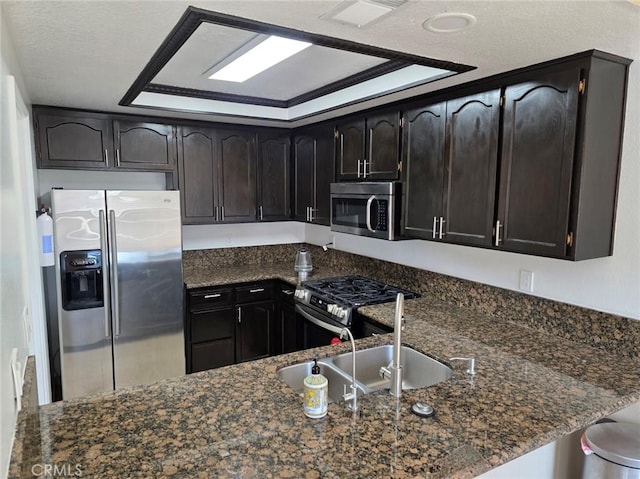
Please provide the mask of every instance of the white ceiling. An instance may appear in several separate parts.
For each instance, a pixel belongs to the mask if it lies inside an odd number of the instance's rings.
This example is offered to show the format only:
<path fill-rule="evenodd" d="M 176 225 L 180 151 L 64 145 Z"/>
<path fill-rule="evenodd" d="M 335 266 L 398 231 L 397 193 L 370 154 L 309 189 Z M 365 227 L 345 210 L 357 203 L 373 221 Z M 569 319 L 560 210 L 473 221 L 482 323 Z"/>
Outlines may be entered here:
<path fill-rule="evenodd" d="M 320 17 L 337 6 L 339 1 L 133 1 L 2 1 L 2 16 L 9 28 L 26 82 L 29 97 L 33 103 L 118 112 L 144 113 L 148 110 L 117 106 L 120 100 L 189 5 L 287 27 L 437 59 L 477 66 L 476 70 L 359 105 L 316 117 L 315 121 L 377 104 L 410 96 L 590 49 L 597 49 L 634 59 L 640 58 L 640 7 L 629 1 L 451 1 L 411 0 L 383 19 L 362 29 L 327 21 Z M 425 19 L 442 12 L 462 12 L 474 15 L 478 22 L 467 31 L 445 34 L 430 33 L 421 27 Z M 212 120 L 241 121 L 222 116 L 153 111 L 149 114 Z M 163 72 L 175 76 L 180 68 Z M 288 88 L 295 90 L 295 79 Z"/>

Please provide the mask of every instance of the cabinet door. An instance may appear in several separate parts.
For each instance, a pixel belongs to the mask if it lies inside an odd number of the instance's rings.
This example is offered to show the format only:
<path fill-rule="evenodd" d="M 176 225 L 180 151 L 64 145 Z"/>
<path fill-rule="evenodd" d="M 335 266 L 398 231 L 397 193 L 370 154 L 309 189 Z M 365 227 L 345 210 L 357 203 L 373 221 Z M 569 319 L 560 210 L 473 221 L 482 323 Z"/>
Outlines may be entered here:
<path fill-rule="evenodd" d="M 258 219 L 262 221 L 290 219 L 290 178 L 289 174 L 290 168 L 290 140 L 288 135 L 271 136 L 267 134 L 258 133 L 258 156 L 257 171 Z"/>
<path fill-rule="evenodd" d="M 445 241 L 473 245 L 491 246 L 492 242 L 498 145 L 500 89 L 447 102 L 446 166 L 445 175 L 446 180 L 444 210 Z"/>
<path fill-rule="evenodd" d="M 280 323 L 281 333 L 279 336 L 279 343 L 276 348 L 277 353 L 288 353 L 297 351 L 302 349 L 303 338 L 302 321 L 301 317 L 296 313 L 293 305 L 281 301 L 280 306 Z"/>
<path fill-rule="evenodd" d="M 248 222 L 256 220 L 256 173 L 255 134 L 247 131 L 225 130 L 218 130 L 218 167 L 220 180 L 219 185 L 220 190 L 219 199 L 221 209 L 219 217 L 219 221 L 234 222 Z"/>
<path fill-rule="evenodd" d="M 400 143 L 400 112 L 393 112 L 368 117 L 366 122 L 367 126 L 367 154 L 366 165 L 364 173 L 367 180 L 397 180 L 399 175 Z"/>
<path fill-rule="evenodd" d="M 294 178 L 294 219 L 301 221 L 308 221 L 309 217 L 309 208 L 313 207 L 314 203 L 314 192 L 315 174 L 314 172 L 315 162 L 316 140 L 311 136 L 305 133 L 295 137 L 293 146 Z"/>
<path fill-rule="evenodd" d="M 38 168 L 94 169 L 106 169 L 113 160 L 113 154 L 110 121 L 102 117 L 80 116 L 74 113 L 39 111 L 34 108 Z"/>
<path fill-rule="evenodd" d="M 335 181 L 335 163 L 334 130 L 330 127 L 325 127 L 317 130 L 315 134 L 316 142 L 316 149 L 314 169 L 315 170 L 314 207 L 312 213 L 312 222 L 325 225 L 329 225 L 331 216 L 330 195 L 330 184 Z"/>
<path fill-rule="evenodd" d="M 213 310 L 197 311 L 189 313 L 188 334 L 189 342 L 187 362 L 187 372 L 189 373 L 206 370 L 235 363 L 235 353 L 234 349 L 235 337 L 235 310 L 233 306 L 218 308 Z"/>
<path fill-rule="evenodd" d="M 342 122 L 337 125 L 337 150 L 338 176 L 339 180 L 359 179 L 363 177 L 364 162 L 366 157 L 365 141 L 366 129 L 366 122 L 364 118 L 360 118 L 346 122 Z"/>
<path fill-rule="evenodd" d="M 513 251 L 561 257 L 565 255 L 567 238 L 578 101 L 578 84 L 580 80 L 580 68 L 574 68 L 506 88 L 505 95 L 502 158 L 500 181 L 498 219 L 503 225 L 500 241 L 504 248 Z"/>
<path fill-rule="evenodd" d="M 253 360 L 267 357 L 275 352 L 274 347 L 276 331 L 275 332 L 274 303 L 273 299 L 268 301 L 244 304 L 237 307 L 236 355 L 237 362 Z"/>
<path fill-rule="evenodd" d="M 176 146 L 174 129 L 173 125 L 117 120 L 113 122 L 114 128 L 114 142 L 116 150 L 116 158 L 115 167 L 127 169 L 171 171 L 176 163 Z"/>
<path fill-rule="evenodd" d="M 405 188 L 403 233 L 410 237 L 435 239 L 442 213 L 442 204 L 444 192 L 444 156 L 446 113 L 446 103 L 441 103 L 434 105 L 412 109 L 404 113 L 405 123 L 403 137 L 404 188 Z"/>
<path fill-rule="evenodd" d="M 216 141 L 213 129 L 206 128 L 178 127 L 178 134 L 179 178 L 182 203 L 183 224 L 212 223 L 216 221 L 216 213 L 218 188 L 217 186 L 218 180 L 216 164 Z"/>

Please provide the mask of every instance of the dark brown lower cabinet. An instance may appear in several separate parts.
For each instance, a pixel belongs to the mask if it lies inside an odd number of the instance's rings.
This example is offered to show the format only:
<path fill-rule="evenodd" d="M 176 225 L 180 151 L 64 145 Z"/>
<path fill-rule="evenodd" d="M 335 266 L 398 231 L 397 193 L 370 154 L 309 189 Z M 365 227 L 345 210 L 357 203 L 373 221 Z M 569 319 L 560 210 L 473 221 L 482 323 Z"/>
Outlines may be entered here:
<path fill-rule="evenodd" d="M 275 353 L 275 340 L 277 336 L 275 310 L 275 302 L 271 300 L 246 304 L 236 306 L 238 316 L 236 338 L 236 354 L 237 362 L 241 362 L 259 359 L 267 357 Z"/>
<path fill-rule="evenodd" d="M 191 373 L 302 349 L 302 325 L 293 307 L 293 295 L 295 287 L 283 283 L 271 281 L 264 281 L 259 283 L 229 285 L 218 287 L 190 289 L 187 293 L 186 344 L 187 372 Z"/>
<path fill-rule="evenodd" d="M 187 373 L 190 373 L 228 365 L 235 363 L 235 328 L 236 310 L 233 304 L 233 290 L 229 288 L 202 288 L 197 290 L 190 290 L 188 296 L 188 312 L 185 335 L 186 341 Z"/>

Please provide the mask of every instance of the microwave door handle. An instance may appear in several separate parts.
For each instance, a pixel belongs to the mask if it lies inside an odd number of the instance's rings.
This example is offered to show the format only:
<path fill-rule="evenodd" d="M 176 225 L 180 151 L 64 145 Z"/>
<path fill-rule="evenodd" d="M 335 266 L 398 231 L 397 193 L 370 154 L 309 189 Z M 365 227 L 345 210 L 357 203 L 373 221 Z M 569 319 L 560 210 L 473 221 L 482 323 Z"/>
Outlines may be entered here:
<path fill-rule="evenodd" d="M 375 234 L 376 230 L 372 227 L 371 220 L 371 207 L 373 203 L 376 199 L 375 195 L 371 195 L 367 201 L 366 210 L 366 225 L 369 231 L 374 232 Z"/>

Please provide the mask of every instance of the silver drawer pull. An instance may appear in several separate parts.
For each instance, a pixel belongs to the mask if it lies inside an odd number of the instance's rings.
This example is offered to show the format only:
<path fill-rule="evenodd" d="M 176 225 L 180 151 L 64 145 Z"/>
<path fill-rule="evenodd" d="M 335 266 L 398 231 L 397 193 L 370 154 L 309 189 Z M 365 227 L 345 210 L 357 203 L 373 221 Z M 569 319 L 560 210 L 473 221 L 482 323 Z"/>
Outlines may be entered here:
<path fill-rule="evenodd" d="M 283 293 L 287 295 L 292 295 L 295 293 L 291 290 L 282 290 Z"/>
<path fill-rule="evenodd" d="M 208 299 L 217 298 L 221 296 L 220 292 L 215 294 L 206 295 L 205 294 L 204 299 Z"/>
<path fill-rule="evenodd" d="M 256 293 L 263 292 L 266 290 L 263 288 L 259 288 L 255 289 L 252 289 L 248 292 L 252 293 Z"/>

